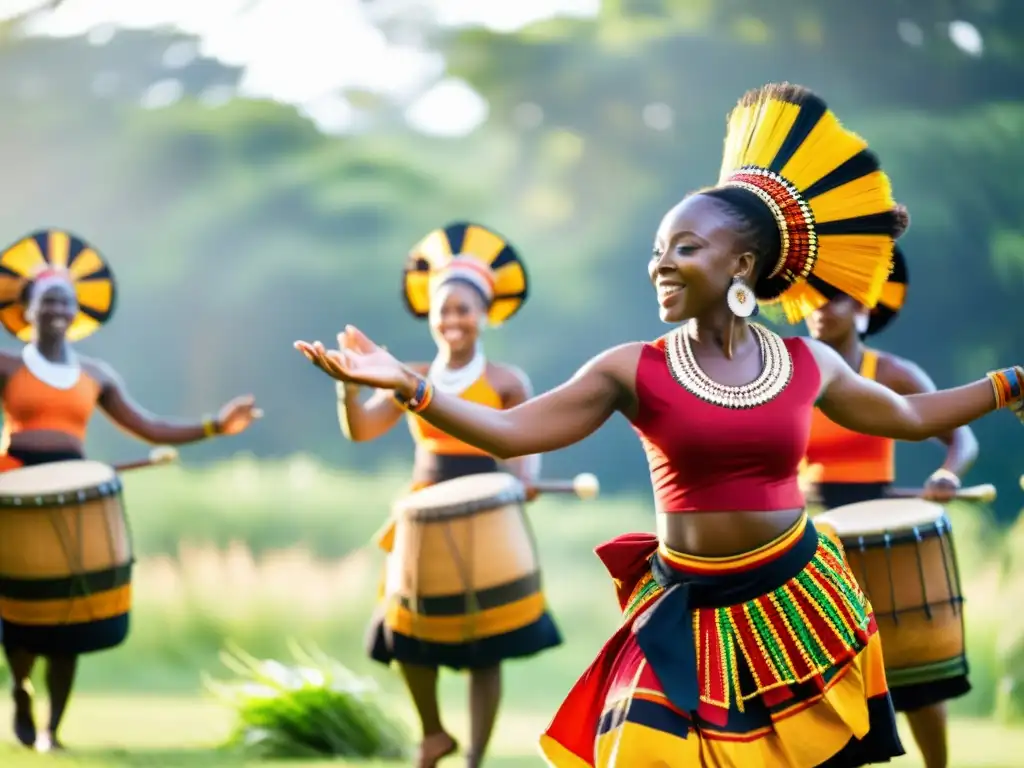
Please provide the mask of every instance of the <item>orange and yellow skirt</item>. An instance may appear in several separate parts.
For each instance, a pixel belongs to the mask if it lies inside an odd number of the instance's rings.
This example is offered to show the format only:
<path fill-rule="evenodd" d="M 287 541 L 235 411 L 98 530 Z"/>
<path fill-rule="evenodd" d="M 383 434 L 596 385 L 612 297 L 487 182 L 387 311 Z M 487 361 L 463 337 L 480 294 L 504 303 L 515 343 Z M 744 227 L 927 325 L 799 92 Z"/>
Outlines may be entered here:
<path fill-rule="evenodd" d="M 541 738 L 541 750 L 548 764 L 560 768 L 668 768 L 698 766 L 721 768 L 848 768 L 882 762 L 903 754 L 887 686 L 881 648 L 870 605 L 846 567 L 842 551 L 804 516 L 787 533 L 756 551 L 735 557 L 701 558 L 670 551 L 649 534 L 625 534 L 599 547 L 597 552 L 615 581 L 624 622 L 572 690 Z"/>

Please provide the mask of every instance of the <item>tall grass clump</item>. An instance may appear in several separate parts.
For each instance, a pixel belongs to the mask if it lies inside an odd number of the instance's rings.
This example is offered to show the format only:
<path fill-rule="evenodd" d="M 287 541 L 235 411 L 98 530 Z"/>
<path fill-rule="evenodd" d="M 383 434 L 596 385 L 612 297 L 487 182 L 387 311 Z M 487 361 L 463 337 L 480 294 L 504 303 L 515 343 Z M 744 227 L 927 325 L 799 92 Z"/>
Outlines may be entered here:
<path fill-rule="evenodd" d="M 275 660 L 261 660 L 232 645 L 220 654 L 224 665 L 238 676 L 232 682 L 221 682 L 208 675 L 205 679 L 206 689 L 219 701 L 234 710 L 236 723 L 225 747 L 261 759 L 330 757 L 370 759 L 399 759 L 409 755 L 411 740 L 404 723 L 393 716 L 393 708 L 380 702 L 380 692 L 372 679 L 359 677 L 341 663 L 316 649 L 306 650 L 296 643 L 289 643 L 295 664 L 287 665 Z"/>

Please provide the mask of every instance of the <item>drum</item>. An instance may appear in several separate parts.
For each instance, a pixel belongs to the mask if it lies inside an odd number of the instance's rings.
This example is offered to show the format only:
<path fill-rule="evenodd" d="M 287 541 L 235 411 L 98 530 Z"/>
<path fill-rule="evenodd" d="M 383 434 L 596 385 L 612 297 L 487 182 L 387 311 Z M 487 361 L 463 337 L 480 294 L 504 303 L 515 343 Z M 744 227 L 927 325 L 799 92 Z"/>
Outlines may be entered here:
<path fill-rule="evenodd" d="M 509 474 L 497 472 L 472 475 L 442 482 L 410 494 L 396 505 L 394 547 L 388 558 L 385 583 L 386 623 L 391 630 L 416 639 L 434 643 L 467 643 L 513 632 L 539 621 L 546 612 L 537 552 L 523 506 L 526 491 L 521 483 Z"/>
<path fill-rule="evenodd" d="M 950 521 L 941 505 L 918 499 L 886 499 L 856 503 L 838 507 L 815 518 L 814 525 L 831 538 L 838 537 L 853 574 L 872 604 L 881 637 L 887 677 L 891 689 L 937 683 L 967 675 L 964 636 L 963 601 Z"/>
<path fill-rule="evenodd" d="M 122 500 L 122 485 L 113 468 L 95 461 L 72 460 L 27 467 L 0 474 L 0 617 L 4 620 L 6 644 L 21 638 L 25 647 L 43 653 L 82 653 L 116 646 L 125 640 L 131 599 L 132 546 Z"/>

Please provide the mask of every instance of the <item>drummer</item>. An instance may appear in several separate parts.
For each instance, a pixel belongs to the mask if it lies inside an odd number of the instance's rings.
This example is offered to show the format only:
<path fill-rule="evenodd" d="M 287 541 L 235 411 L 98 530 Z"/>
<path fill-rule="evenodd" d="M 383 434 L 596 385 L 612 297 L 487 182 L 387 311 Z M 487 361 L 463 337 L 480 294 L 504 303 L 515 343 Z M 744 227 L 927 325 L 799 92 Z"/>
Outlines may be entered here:
<path fill-rule="evenodd" d="M 864 340 L 881 332 L 895 319 L 905 302 L 908 274 L 904 253 L 897 245 L 894 250 L 894 266 L 879 303 L 871 312 L 848 296 L 840 294 L 809 316 L 807 326 L 811 336 L 836 350 L 848 364 L 866 378 L 874 380 L 903 395 L 936 391 L 933 382 L 917 365 L 899 356 L 869 348 Z M 895 440 L 860 434 L 838 426 L 817 409 L 813 412 L 811 435 L 801 479 L 810 499 L 828 508 L 882 498 L 895 477 Z M 922 682 L 915 672 L 914 682 L 902 684 L 898 672 L 887 670 L 894 709 L 905 712 L 927 768 L 944 768 L 947 764 L 947 734 L 945 701 L 967 694 L 970 689 L 965 659 L 961 675 Z M 925 482 L 923 497 L 940 502 L 949 500 L 977 456 L 978 444 L 970 428 L 965 425 L 939 438 L 947 447 L 944 463 Z M 907 218 L 904 210 L 902 230 L 906 228 Z"/>
<path fill-rule="evenodd" d="M 258 415 L 252 395 L 236 398 L 199 422 L 174 423 L 148 413 L 133 402 L 119 376 L 102 361 L 77 356 L 70 343 L 91 335 L 110 319 L 115 305 L 115 280 L 103 257 L 92 246 L 62 230 L 46 230 L 31 234 L 0 253 L 0 324 L 25 345 L 17 352 L 0 351 L 0 381 L 4 423 L 0 459 L 0 471 L 66 460 L 83 459 L 88 423 L 97 405 L 119 426 L 149 443 L 177 445 L 244 431 Z M 15 737 L 24 745 L 45 751 L 63 748 L 57 734 L 72 689 L 79 653 L 122 643 L 128 632 L 127 613 L 118 617 L 81 624 L 36 625 L 1 619 L 4 648 L 13 683 Z M 38 656 L 48 659 L 46 679 L 51 715 L 45 732 L 36 733 L 29 679 Z"/>
<path fill-rule="evenodd" d="M 432 232 L 411 251 L 404 271 L 403 288 L 407 309 L 417 318 L 427 318 L 437 351 L 433 362 L 411 365 L 441 392 L 498 409 L 514 407 L 532 396 L 530 381 L 519 369 L 487 360 L 480 335 L 483 328 L 498 326 L 519 311 L 527 295 L 527 275 L 517 252 L 498 235 L 478 225 L 458 223 Z M 470 670 L 470 747 L 467 765 L 480 765 L 494 725 L 501 696 L 501 661 L 528 656 L 561 644 L 561 635 L 549 614 L 504 634 L 461 644 L 440 644 L 408 636 L 387 626 L 381 609 L 372 621 L 368 635 L 370 657 L 385 664 L 397 662 L 421 721 L 424 736 L 418 758 L 421 768 L 429 768 L 458 748 L 442 724 L 437 693 L 438 667 Z M 411 491 L 462 476 L 499 471 L 499 462 L 487 453 L 451 437 L 411 413 L 408 422 L 415 446 Z M 358 385 L 338 383 L 338 413 L 343 432 L 351 441 L 371 441 L 389 432 L 407 412 L 388 391 L 376 391 L 363 403 Z M 536 481 L 540 467 L 539 454 L 501 463 L 500 468 L 518 477 L 528 487 Z M 382 549 L 392 551 L 394 523 L 389 521 L 377 539 Z M 359 341 L 338 336 L 342 347 Z"/>

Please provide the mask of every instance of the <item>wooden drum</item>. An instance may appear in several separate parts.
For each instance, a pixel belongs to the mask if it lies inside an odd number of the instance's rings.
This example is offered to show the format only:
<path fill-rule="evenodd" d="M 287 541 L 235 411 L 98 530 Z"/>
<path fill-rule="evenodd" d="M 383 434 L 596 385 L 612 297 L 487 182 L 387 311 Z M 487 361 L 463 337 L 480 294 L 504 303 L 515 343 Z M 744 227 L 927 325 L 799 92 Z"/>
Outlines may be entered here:
<path fill-rule="evenodd" d="M 879 629 L 890 688 L 931 683 L 967 674 L 964 637 L 963 598 L 956 561 L 951 524 L 941 505 L 918 499 L 885 499 L 856 503 L 835 508 L 815 518 L 814 523 L 822 532 L 841 541 L 850 568 L 872 604 Z"/>
<path fill-rule="evenodd" d="M 78 460 L 49 463 L 0 473 L 0 616 L 5 622 L 5 642 L 19 636 L 42 638 L 43 644 L 60 646 L 37 651 L 78 653 L 99 650 L 121 644 L 127 633 L 127 618 L 131 605 L 132 547 L 122 499 L 122 485 L 113 468 L 95 461 Z"/>
<path fill-rule="evenodd" d="M 467 476 L 439 483 L 412 493 L 397 503 L 394 547 L 388 559 L 385 585 L 386 623 L 391 631 L 432 643 L 466 643 L 516 631 L 539 620 L 546 612 L 536 547 L 524 512 L 525 488 L 510 474 L 498 472 Z"/>

